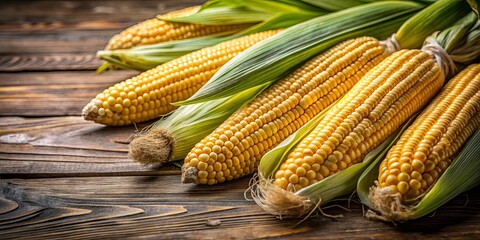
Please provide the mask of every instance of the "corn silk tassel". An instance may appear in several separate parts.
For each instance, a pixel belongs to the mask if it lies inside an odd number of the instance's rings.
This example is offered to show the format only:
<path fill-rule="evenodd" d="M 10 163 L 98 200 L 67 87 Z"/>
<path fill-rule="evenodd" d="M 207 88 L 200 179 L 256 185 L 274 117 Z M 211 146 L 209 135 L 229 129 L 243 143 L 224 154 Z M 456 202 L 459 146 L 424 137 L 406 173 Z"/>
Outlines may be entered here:
<path fill-rule="evenodd" d="M 329 13 L 330 12 L 320 8 L 297 0 L 284 0 L 280 1 L 268 0 L 246 0 L 242 1 L 232 0 L 212 0 L 200 6 L 184 9 L 161 15 L 156 18 L 145 21 L 126 30 L 112 38 L 106 49 L 97 52 L 97 57 L 106 61 L 97 71 L 102 72 L 109 69 L 124 68 L 144 71 L 193 51 L 236 38 L 254 33 L 288 27 L 315 17 Z"/>
<path fill-rule="evenodd" d="M 390 4 L 378 3 L 367 4 L 314 19 L 304 24 L 294 26 L 278 34 L 289 33 L 266 44 L 260 43 L 252 48 L 257 49 L 247 54 L 240 54 L 236 58 L 242 61 L 252 61 L 251 65 L 243 65 L 237 68 L 237 72 L 247 72 L 253 67 L 267 63 L 279 63 L 280 59 L 274 56 L 280 49 L 284 56 L 299 62 L 306 61 L 315 53 L 319 54 L 338 43 L 356 36 L 371 35 L 382 38 L 391 35 L 398 27 L 404 21 L 422 6 L 412 2 L 388 2 Z M 145 134 L 134 140 L 130 146 L 130 155 L 136 160 L 142 163 L 162 163 L 186 158 L 189 152 L 177 151 L 179 149 L 191 149 L 204 138 L 213 131 L 233 113 L 222 115 L 224 118 L 212 118 L 206 114 L 193 116 L 190 109 L 195 109 L 196 114 L 200 114 L 203 108 L 229 109 L 229 111 L 235 111 L 248 101 L 238 102 L 229 107 L 230 103 L 216 99 L 191 105 L 183 106 L 176 110 L 175 117 L 168 116 L 161 120 Z M 259 77 L 263 80 L 252 88 L 263 86 L 267 87 L 289 73 L 283 69 L 293 69 L 293 66 L 285 66 L 288 61 L 282 63 L 275 65 L 277 70 L 282 69 L 277 77 L 270 75 L 264 75 L 259 72 Z M 303 46 L 307 43 L 311 45 L 303 51 L 290 51 L 289 55 L 281 49 L 291 45 L 294 40 L 296 45 Z M 249 99 L 253 98 L 261 91 L 248 91 L 251 86 L 233 94 L 249 94 Z M 155 152 L 159 151 L 158 147 L 166 148 L 165 152 L 172 152 L 171 157 L 155 157 Z M 314 45 L 311 38 L 303 38 L 297 42 L 299 36 L 304 36 L 305 34 L 323 37 L 315 37 Z M 143 142 L 149 142 L 152 147 L 138 148 Z M 255 53 L 267 48 L 264 56 L 259 56 Z M 305 99 L 301 104 L 311 105 L 310 100 Z M 375 44 L 366 44 L 365 47 L 374 47 Z M 154 142 L 165 138 L 169 141 Z M 306 69 L 310 72 L 315 76 L 313 69 Z M 191 126 L 184 129 L 180 130 L 182 126 Z M 251 163 L 258 164 L 258 161 L 251 161 Z M 253 172 L 256 165 L 250 168 Z M 174 124 L 179 127 L 170 128 Z M 218 181 L 222 180 L 220 173 Z M 359 29 L 359 20 L 362 25 Z M 141 156 L 150 156 L 145 159 Z M 226 93 L 226 97 L 232 95 Z M 207 168 L 211 170 L 212 166 Z"/>
<path fill-rule="evenodd" d="M 456 157 L 463 144 L 480 128 L 480 64 L 475 64 L 468 67 L 448 82 L 441 92 L 419 116 L 390 151 L 374 172 L 370 169 L 369 175 L 374 175 L 378 176 L 373 187 L 369 189 L 368 200 L 366 198 L 366 188 L 362 188 L 362 200 L 376 212 L 370 211 L 368 217 L 388 221 L 404 221 L 421 217 L 441 206 L 428 198 L 430 191 L 437 185 L 440 178 L 452 165 L 452 161 L 471 162 L 472 154 L 469 158 L 461 157 Z M 446 58 L 435 53 L 447 52 L 452 56 L 450 61 L 455 62 L 467 63 L 478 56 L 480 52 L 480 23 L 477 16 L 472 13 L 461 21 L 459 25 L 438 33 L 427 39 L 423 49 L 428 52 L 432 52 L 441 59 Z M 458 185 L 454 186 L 439 184 L 440 187 L 451 190 L 458 188 L 465 189 L 465 187 Z M 455 72 L 455 66 L 447 62 L 442 69 L 446 69 L 451 66 L 449 70 L 444 70 L 446 75 L 448 71 Z M 465 179 L 463 174 L 452 177 Z M 466 181 L 466 185 L 470 188 L 472 181 Z M 445 46 L 445 51 L 438 46 Z"/>
<path fill-rule="evenodd" d="M 316 117 L 315 122 L 302 128 L 298 133 L 265 155 L 260 162 L 259 171 L 259 179 L 252 187 L 252 195 L 257 204 L 270 213 L 284 217 L 297 217 L 304 216 L 334 198 L 352 192 L 361 173 L 376 159 L 381 158 L 413 119 L 412 116 L 428 103 L 441 88 L 446 78 L 451 72 L 451 65 L 443 63 L 448 60 L 448 55 L 438 54 L 435 48 L 430 48 L 423 50 L 401 50 L 386 58 L 357 83 L 343 98 L 326 112 Z M 401 31 L 413 24 L 432 14 L 441 19 L 452 6 L 461 2 L 439 1 L 427 8 L 405 23 L 396 34 L 400 37 L 403 35 Z M 466 12 L 471 11 L 467 4 L 462 6 Z M 450 25 L 462 16 L 451 19 Z M 427 32 L 430 26 L 423 25 Z"/>

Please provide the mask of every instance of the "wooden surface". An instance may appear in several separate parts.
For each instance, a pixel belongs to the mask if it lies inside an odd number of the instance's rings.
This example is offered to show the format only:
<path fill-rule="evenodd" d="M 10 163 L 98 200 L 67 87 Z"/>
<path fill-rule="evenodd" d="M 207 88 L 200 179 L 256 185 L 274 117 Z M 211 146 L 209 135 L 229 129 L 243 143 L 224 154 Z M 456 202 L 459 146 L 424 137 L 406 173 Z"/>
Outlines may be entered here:
<path fill-rule="evenodd" d="M 131 71 L 120 71 L 98 75 L 93 71 L 100 63 L 94 56 L 96 49 L 102 49 L 111 35 L 136 22 L 166 11 L 196 4 L 203 1 L 170 0 L 166 1 L 1 1 L 0 6 L 0 239 L 22 238 L 26 239 L 83 238 L 191 238 L 196 239 L 291 238 L 304 239 L 377 238 L 381 239 L 402 238 L 414 239 L 437 238 L 480 239 L 480 187 L 457 197 L 431 216 L 397 226 L 368 220 L 362 217 L 362 205 L 344 200 L 331 203 L 350 208 L 349 212 L 335 206 L 324 210 L 327 214 L 344 214 L 343 218 L 333 219 L 321 216 L 314 216 L 297 225 L 300 219 L 280 220 L 265 213 L 253 203 L 243 197 L 249 178 L 215 186 L 181 185 L 179 169 L 171 165 L 161 168 L 147 168 L 136 164 L 127 158 L 127 144 L 131 135 L 135 133 L 135 127 L 112 128 L 85 122 L 79 115 L 83 106 L 102 89 L 135 74 Z"/>

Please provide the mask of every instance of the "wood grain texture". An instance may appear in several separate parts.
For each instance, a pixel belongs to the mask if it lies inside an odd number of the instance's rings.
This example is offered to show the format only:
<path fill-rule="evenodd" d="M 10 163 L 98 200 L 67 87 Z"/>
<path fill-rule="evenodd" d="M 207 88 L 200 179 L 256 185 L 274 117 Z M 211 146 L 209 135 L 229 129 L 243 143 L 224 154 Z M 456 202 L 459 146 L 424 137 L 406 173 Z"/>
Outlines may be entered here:
<path fill-rule="evenodd" d="M 79 117 L 30 118 L 10 117 L 0 118 L 0 177 L 42 177 L 75 176 L 124 175 L 146 175 L 177 174 L 181 171 L 176 167 L 169 165 L 159 168 L 142 166 L 127 157 L 128 143 L 136 132 L 136 128 L 132 126 L 128 127 L 107 127 L 86 121 Z M 142 129 L 145 125 L 138 125 L 138 129 Z"/>
<path fill-rule="evenodd" d="M 50 70 L 95 70 L 101 63 L 95 59 L 96 51 L 104 48 L 110 37 L 128 27 L 146 19 L 155 17 L 156 15 L 205 2 L 201 0 L 188 1 L 184 0 L 154 1 L 75 1 L 0 1 L 0 71 L 26 71 L 39 70 L 43 71 Z"/>
<path fill-rule="evenodd" d="M 86 104 L 99 93 L 108 87 L 116 83 L 138 74 L 138 72 L 132 71 L 121 71 L 109 72 L 102 74 L 97 74 L 93 71 L 85 72 L 32 72 L 10 73 L 0 73 L 0 116 L 77 116 L 81 115 L 81 111 Z"/>
<path fill-rule="evenodd" d="M 279 220 L 263 211 L 252 202 L 244 199 L 244 192 L 248 185 L 248 178 L 214 186 L 181 185 L 178 168 L 171 165 L 155 168 L 140 166 L 127 157 L 127 144 L 134 133 L 146 125 L 112 128 L 84 121 L 79 115 L 84 105 L 104 88 L 138 73 L 131 71 L 119 71 L 98 75 L 93 71 L 100 63 L 94 56 L 96 51 L 103 48 L 112 35 L 133 24 L 161 13 L 194 5 L 201 4 L 205 0 L 124 0 L 0 1 L 0 239 L 109 239 L 113 238 L 184 239 L 251 239 L 256 238 L 291 239 L 349 239 L 353 238 L 372 239 L 480 239 L 480 186 L 459 196 L 437 211 L 434 215 L 397 226 L 363 219 L 361 205 L 353 201 L 340 200 L 333 203 L 351 209 L 347 211 L 337 207 L 323 208 L 324 213 L 343 214 L 344 218 L 332 219 L 320 215 L 314 216 L 299 224 L 300 219 Z"/>
<path fill-rule="evenodd" d="M 28 24 L 41 23 L 51 23 L 56 21 L 62 23 L 80 22 L 86 20 L 92 20 L 126 22 L 128 21 L 133 22 L 149 17 L 153 17 L 159 14 L 181 8 L 201 4 L 206 0 L 164 0 L 160 1 L 152 0 L 144 0 L 140 1 L 132 0 L 113 0 L 108 1 L 86 0 L 66 0 L 62 1 L 48 0 L 37 1 L 35 0 L 20 0 L 18 1 L 4 1 L 0 2 L 0 23 L 15 23 L 19 24 L 24 23 Z M 22 31 L 26 29 L 16 29 Z"/>
<path fill-rule="evenodd" d="M 366 220 L 362 216 L 362 209 L 360 205 L 352 201 L 350 205 L 350 212 L 334 207 L 324 209 L 325 213 L 345 216 L 337 219 L 331 219 L 320 215 L 312 217 L 296 226 L 300 219 L 279 220 L 263 211 L 252 202 L 244 200 L 244 192 L 248 185 L 248 178 L 216 186 L 181 185 L 179 175 L 168 176 L 133 177 L 62 178 L 44 179 L 15 179 L 3 180 L 0 184 L 0 200 L 18 203 L 18 207 L 0 215 L 0 231 L 2 238 L 25 237 L 30 239 L 95 238 L 116 238 L 129 237 L 213 239 L 286 237 L 306 239 L 325 239 L 374 238 L 390 239 L 407 237 L 411 239 L 437 239 L 442 237 L 469 238 L 473 239 L 479 236 L 480 212 L 479 189 L 474 189 L 467 195 L 461 195 L 437 211 L 435 215 L 417 220 L 395 227 L 390 224 Z M 208 220 L 220 220 L 220 225 L 208 226 Z M 334 203 L 348 208 L 348 202 L 345 200 Z"/>
<path fill-rule="evenodd" d="M 95 54 L 83 53 L 77 54 L 51 54 L 21 55 L 8 55 L 0 56 L 0 72 L 9 72 L 32 71 L 44 71 L 67 70 L 76 70 L 95 69 L 102 64 L 102 61 L 96 58 Z"/>

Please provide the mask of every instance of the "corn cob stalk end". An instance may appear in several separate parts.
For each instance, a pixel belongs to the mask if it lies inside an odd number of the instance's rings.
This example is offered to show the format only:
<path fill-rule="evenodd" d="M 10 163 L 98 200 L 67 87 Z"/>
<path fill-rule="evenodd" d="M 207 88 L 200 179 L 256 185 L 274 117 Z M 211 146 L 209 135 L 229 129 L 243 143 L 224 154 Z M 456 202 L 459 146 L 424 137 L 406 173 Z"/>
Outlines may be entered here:
<path fill-rule="evenodd" d="M 167 130 L 160 128 L 151 130 L 146 134 L 142 135 L 136 138 L 130 143 L 129 148 L 129 157 L 138 162 L 144 165 L 152 165 L 150 164 L 162 165 L 167 162 L 169 162 L 172 157 L 174 151 L 173 147 L 175 146 L 173 137 Z"/>

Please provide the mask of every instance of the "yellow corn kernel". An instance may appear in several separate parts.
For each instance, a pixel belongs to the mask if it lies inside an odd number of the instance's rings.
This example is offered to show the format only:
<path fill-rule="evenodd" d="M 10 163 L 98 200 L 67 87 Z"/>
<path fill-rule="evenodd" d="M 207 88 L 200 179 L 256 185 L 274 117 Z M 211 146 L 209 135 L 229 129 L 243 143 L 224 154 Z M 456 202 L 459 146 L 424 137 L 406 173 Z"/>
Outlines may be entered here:
<path fill-rule="evenodd" d="M 139 23 L 128 28 L 118 34 L 114 35 L 109 41 L 106 50 L 127 49 L 140 45 L 144 45 L 164 42 L 192 38 L 218 33 L 225 32 L 239 31 L 250 25 L 245 24 L 225 25 L 208 25 L 185 23 L 180 23 L 163 21 L 158 18 L 152 18 Z M 160 16 L 165 19 L 186 16 L 196 13 L 200 9 L 200 5 L 170 12 Z"/>
<path fill-rule="evenodd" d="M 432 98 L 441 87 L 443 83 L 440 71 L 433 58 L 428 54 L 419 50 L 402 50 L 385 59 L 373 69 L 338 103 L 330 110 L 311 133 L 289 154 L 287 159 L 280 167 L 280 171 L 284 171 L 293 164 L 296 165 L 295 169 L 304 164 L 311 165 L 314 172 L 322 179 L 330 176 L 352 165 L 362 161 L 364 156 L 383 141 L 391 134 L 406 120 Z M 298 191 L 299 189 L 295 183 L 281 177 L 274 182 L 283 182 L 277 186 L 290 191 Z M 399 182 L 399 175 L 391 175 L 381 176 L 384 182 L 388 182 L 393 185 Z M 315 160 L 314 165 L 310 160 L 313 155 Z M 305 146 L 311 149 L 305 152 Z M 404 188 L 403 182 L 399 187 Z M 419 183 L 413 182 L 416 187 Z"/>
<path fill-rule="evenodd" d="M 406 130 L 397 143 L 390 151 L 380 168 L 379 187 L 390 187 L 395 184 L 402 197 L 402 201 L 407 202 L 417 198 L 428 190 L 448 167 L 455 155 L 463 144 L 474 132 L 480 125 L 480 64 L 470 66 L 455 77 L 446 85 L 442 91 L 421 114 L 410 127 Z M 387 180 L 396 177 L 399 181 L 394 183 Z"/>
<path fill-rule="evenodd" d="M 317 114 L 331 104 L 350 89 L 372 68 L 387 56 L 377 40 L 369 37 L 363 37 L 343 42 L 328 51 L 312 59 L 294 72 L 269 88 L 240 110 L 235 113 L 211 134 L 200 143 L 210 142 L 225 150 L 227 169 L 222 170 L 225 177 L 229 172 L 231 177 L 225 180 L 235 179 L 253 173 L 263 155 L 306 123 Z M 293 182 L 292 188 L 300 188 L 318 179 L 316 174 L 306 171 L 314 167 L 307 164 L 305 169 L 301 167 L 293 171 L 286 167 L 280 175 L 284 178 L 276 183 L 283 186 L 286 180 Z M 214 184 L 220 182 L 204 179 L 199 174 L 198 168 L 192 164 L 192 160 L 196 158 L 199 148 L 197 145 L 186 158 L 183 168 L 183 181 L 201 184 L 205 182 Z M 235 158 L 242 159 L 242 161 L 230 164 Z"/>
<path fill-rule="evenodd" d="M 91 120 L 102 124 L 115 126 L 126 125 L 150 120 L 173 111 L 175 107 L 170 103 L 187 99 L 191 96 L 201 87 L 226 63 L 235 56 L 255 44 L 277 33 L 282 30 L 272 30 L 253 34 L 221 43 L 214 46 L 205 48 L 178 58 L 119 83 L 106 89 L 87 104 L 83 110 L 82 114 L 86 120 Z"/>

